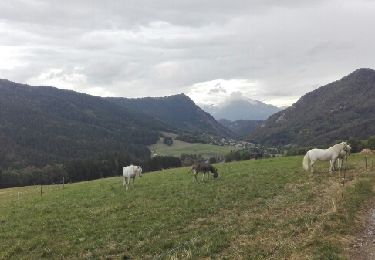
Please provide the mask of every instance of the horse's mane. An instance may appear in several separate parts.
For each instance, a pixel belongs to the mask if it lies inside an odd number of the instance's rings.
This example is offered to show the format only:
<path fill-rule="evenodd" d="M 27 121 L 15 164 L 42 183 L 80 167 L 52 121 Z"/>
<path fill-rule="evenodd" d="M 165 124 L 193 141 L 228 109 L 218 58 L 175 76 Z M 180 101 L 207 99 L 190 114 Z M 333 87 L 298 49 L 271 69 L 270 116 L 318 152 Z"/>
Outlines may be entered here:
<path fill-rule="evenodd" d="M 333 150 L 338 153 L 342 151 L 342 150 L 346 151 L 346 147 L 348 146 L 346 142 L 341 142 L 343 143 L 336 144 L 328 148 L 328 149 Z"/>

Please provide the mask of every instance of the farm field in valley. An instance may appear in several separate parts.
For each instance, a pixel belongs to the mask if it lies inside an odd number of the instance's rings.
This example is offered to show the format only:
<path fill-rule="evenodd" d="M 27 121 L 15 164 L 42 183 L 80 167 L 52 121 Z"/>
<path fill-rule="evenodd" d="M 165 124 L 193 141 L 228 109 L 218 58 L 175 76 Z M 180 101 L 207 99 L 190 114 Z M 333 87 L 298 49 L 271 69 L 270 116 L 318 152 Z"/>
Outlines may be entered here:
<path fill-rule="evenodd" d="M 375 180 L 375 171 L 364 169 L 364 156 L 352 154 L 349 158 L 349 168 L 346 174 L 347 182 L 343 188 L 339 174 L 328 175 L 328 163 L 318 163 L 317 172 L 313 176 L 301 169 L 302 156 L 235 162 L 217 165 L 220 175 L 218 179 L 195 183 L 187 168 L 172 169 L 146 174 L 141 178 L 136 179 L 135 186 L 126 191 L 122 186 L 121 178 L 117 177 L 66 185 L 64 189 L 59 185 L 43 186 L 44 196 L 40 196 L 40 186 L 35 186 L 0 190 L 0 258 L 92 258 L 106 257 L 111 258 L 162 259 L 207 257 L 228 258 L 278 259 L 286 258 L 299 259 L 332 259 L 345 257 L 354 234 L 361 228 L 355 217 L 361 206 L 372 197 Z"/>
<path fill-rule="evenodd" d="M 189 143 L 178 140 L 174 140 L 171 146 L 165 144 L 160 141 L 157 144 L 150 146 L 150 150 L 158 155 L 167 156 L 175 156 L 179 157 L 182 154 L 199 154 L 205 157 L 216 156 L 220 155 L 223 156 L 228 153 L 232 150 L 236 150 L 236 148 L 232 146 L 222 146 L 210 144 L 193 143 Z"/>

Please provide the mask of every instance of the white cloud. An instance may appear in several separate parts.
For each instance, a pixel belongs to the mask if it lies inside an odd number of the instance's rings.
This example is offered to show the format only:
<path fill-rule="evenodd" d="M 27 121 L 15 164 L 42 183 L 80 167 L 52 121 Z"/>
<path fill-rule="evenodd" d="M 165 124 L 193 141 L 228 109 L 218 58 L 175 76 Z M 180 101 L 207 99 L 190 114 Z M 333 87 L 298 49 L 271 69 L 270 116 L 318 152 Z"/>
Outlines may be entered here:
<path fill-rule="evenodd" d="M 73 68 L 74 71 L 68 72 L 63 69 L 59 68 L 53 68 L 43 72 L 36 77 L 30 78 L 27 82 L 28 84 L 42 86 L 40 85 L 53 86 L 64 89 L 76 90 L 86 85 L 87 81 L 86 76 L 80 72 L 82 70 L 79 68 Z"/>
<path fill-rule="evenodd" d="M 8 71 L 20 69 L 23 69 L 27 67 L 28 63 L 23 57 L 25 54 L 24 48 L 20 47 L 12 46 L 0 46 L 0 72 L 3 71 Z"/>
<path fill-rule="evenodd" d="M 288 97 L 282 96 L 284 97 L 272 97 L 266 100 L 265 99 L 265 103 L 273 105 L 279 107 L 284 107 L 289 106 L 296 102 L 300 97 L 301 96 L 286 96 Z"/>
<path fill-rule="evenodd" d="M 258 87 L 256 81 L 250 81 L 246 79 L 232 79 L 228 80 L 220 79 L 210 81 L 197 83 L 190 87 L 186 94 L 194 100 L 201 105 L 219 105 L 225 103 L 229 100 L 238 99 L 245 99 L 250 100 L 252 96 L 256 94 Z"/>
<path fill-rule="evenodd" d="M 26 83 L 30 85 L 45 86 L 52 86 L 57 87 L 61 89 L 67 89 L 86 93 L 91 95 L 98 96 L 106 97 L 115 96 L 115 94 L 111 92 L 107 89 L 99 86 L 93 87 L 88 84 L 86 75 L 83 73 L 84 69 L 80 67 L 75 67 L 70 70 L 59 68 L 55 68 L 46 70 L 36 77 L 30 78 Z"/>

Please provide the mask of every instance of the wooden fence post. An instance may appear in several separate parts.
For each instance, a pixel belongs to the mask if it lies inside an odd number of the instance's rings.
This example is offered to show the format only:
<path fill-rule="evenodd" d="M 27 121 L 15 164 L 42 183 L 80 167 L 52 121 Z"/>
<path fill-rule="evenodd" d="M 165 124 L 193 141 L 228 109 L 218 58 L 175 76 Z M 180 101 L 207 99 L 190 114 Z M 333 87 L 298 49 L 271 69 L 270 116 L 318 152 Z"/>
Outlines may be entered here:
<path fill-rule="evenodd" d="M 345 162 L 344 172 L 342 182 L 342 192 L 341 196 L 342 194 L 342 200 L 344 197 L 344 191 L 346 179 L 346 175 L 347 165 Z"/>

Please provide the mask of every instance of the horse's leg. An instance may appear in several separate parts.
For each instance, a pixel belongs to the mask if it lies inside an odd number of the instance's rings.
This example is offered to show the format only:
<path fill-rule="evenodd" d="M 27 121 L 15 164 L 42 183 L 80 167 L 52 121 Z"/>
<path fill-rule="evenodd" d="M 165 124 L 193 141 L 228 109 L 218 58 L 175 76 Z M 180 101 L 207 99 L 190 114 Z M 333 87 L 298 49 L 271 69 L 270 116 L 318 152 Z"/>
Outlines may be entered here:
<path fill-rule="evenodd" d="M 336 159 L 332 159 L 331 161 L 330 159 L 330 164 L 329 173 L 333 173 L 334 169 L 335 171 L 334 166 L 335 162 L 336 164 Z"/>
<path fill-rule="evenodd" d="M 129 177 L 124 177 L 125 184 L 126 186 L 126 190 L 128 190 L 128 181 Z"/>
<path fill-rule="evenodd" d="M 204 182 L 205 172 L 203 172 L 202 178 L 202 182 L 203 180 Z"/>
<path fill-rule="evenodd" d="M 125 186 L 125 176 L 123 176 L 123 186 Z"/>
<path fill-rule="evenodd" d="M 330 167 L 329 171 L 331 174 L 334 170 L 334 166 L 336 162 L 337 158 L 338 157 L 334 158 L 331 160 L 330 161 Z"/>
<path fill-rule="evenodd" d="M 197 176 L 198 172 L 196 171 L 194 171 L 194 178 L 197 183 L 198 183 L 198 179 Z"/>
<path fill-rule="evenodd" d="M 314 166 L 315 160 L 310 160 L 310 166 L 312 175 L 314 171 Z"/>
<path fill-rule="evenodd" d="M 341 170 L 340 165 L 340 158 L 338 158 L 340 157 L 336 158 L 335 162 L 333 164 L 333 170 L 335 171 L 339 170 L 340 171 Z"/>
<path fill-rule="evenodd" d="M 332 161 L 332 172 L 333 172 L 337 170 L 335 167 L 335 166 L 337 162 L 337 157 L 336 159 Z"/>
<path fill-rule="evenodd" d="M 337 165 L 340 172 L 342 170 L 343 162 L 344 158 L 338 158 L 337 161 Z"/>
<path fill-rule="evenodd" d="M 333 165 L 333 170 L 335 171 L 340 170 L 339 163 L 340 165 L 340 159 L 338 158 Z"/>
<path fill-rule="evenodd" d="M 334 165 L 333 160 L 330 160 L 329 163 L 329 173 L 332 173 L 333 171 L 333 163 Z"/>
<path fill-rule="evenodd" d="M 340 170 L 342 170 L 344 165 L 344 161 L 346 156 L 344 158 L 340 159 Z"/>

